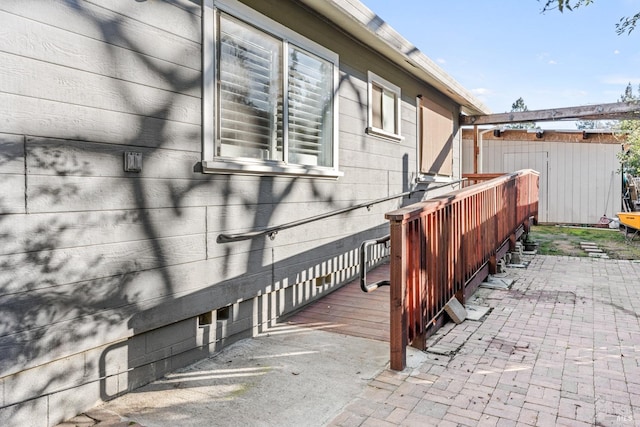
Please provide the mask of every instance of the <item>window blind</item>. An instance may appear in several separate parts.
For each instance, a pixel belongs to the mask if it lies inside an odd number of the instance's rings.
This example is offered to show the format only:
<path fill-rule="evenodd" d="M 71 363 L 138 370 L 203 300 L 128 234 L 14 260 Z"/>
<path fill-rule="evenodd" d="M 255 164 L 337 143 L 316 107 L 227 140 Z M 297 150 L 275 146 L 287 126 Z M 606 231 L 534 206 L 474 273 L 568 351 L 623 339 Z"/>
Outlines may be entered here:
<path fill-rule="evenodd" d="M 294 46 L 290 46 L 289 51 L 288 88 L 287 94 L 288 122 L 288 143 L 289 161 L 293 163 L 311 165 L 331 166 L 332 162 L 331 147 L 332 121 L 332 64 Z"/>
<path fill-rule="evenodd" d="M 282 108 L 281 71 L 281 42 L 259 30 L 223 15 L 220 18 L 220 35 L 219 52 L 220 58 L 219 73 L 220 115 L 219 120 L 220 156 L 244 157 L 282 160 L 282 123 L 277 117 Z"/>

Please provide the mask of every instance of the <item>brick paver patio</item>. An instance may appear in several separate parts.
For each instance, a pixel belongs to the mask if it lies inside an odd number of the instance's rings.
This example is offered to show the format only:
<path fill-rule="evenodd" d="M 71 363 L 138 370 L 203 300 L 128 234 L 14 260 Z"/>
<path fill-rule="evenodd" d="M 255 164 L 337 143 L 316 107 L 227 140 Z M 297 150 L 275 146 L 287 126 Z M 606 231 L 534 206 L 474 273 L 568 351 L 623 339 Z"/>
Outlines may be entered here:
<path fill-rule="evenodd" d="M 509 290 L 480 289 L 475 296 L 477 304 L 491 306 L 491 312 L 479 321 L 466 321 L 460 325 L 448 324 L 429 340 L 430 353 L 427 361 L 416 369 L 399 372 L 385 370 L 369 383 L 364 392 L 330 423 L 334 426 L 555 426 L 640 426 L 640 262 L 545 256 L 535 256 L 528 269 L 508 269 L 509 278 L 518 278 Z"/>
<path fill-rule="evenodd" d="M 236 343 L 215 356 L 90 411 L 92 418 L 78 416 L 63 426 L 123 426 L 135 421 L 144 426 L 204 425 L 312 426 L 606 426 L 617 427 L 640 426 L 640 262 L 545 256 L 535 256 L 527 269 L 508 268 L 507 276 L 516 280 L 509 290 L 479 289 L 469 303 L 492 308 L 480 321 L 467 320 L 458 325 L 449 323 L 428 340 L 427 354 L 412 350 L 412 365 L 401 373 L 382 368 L 389 348 L 378 339 L 351 337 L 350 318 L 359 319 L 361 298 L 329 299 L 256 338 Z M 258 367 L 263 375 L 237 376 L 237 372 L 253 371 Z M 378 305 L 384 291 L 371 300 Z M 369 329 L 386 329 L 374 323 Z M 311 319 L 307 329 L 305 315 Z M 226 394 L 225 390 L 244 390 Z M 327 401 L 340 394 L 336 401 Z"/>

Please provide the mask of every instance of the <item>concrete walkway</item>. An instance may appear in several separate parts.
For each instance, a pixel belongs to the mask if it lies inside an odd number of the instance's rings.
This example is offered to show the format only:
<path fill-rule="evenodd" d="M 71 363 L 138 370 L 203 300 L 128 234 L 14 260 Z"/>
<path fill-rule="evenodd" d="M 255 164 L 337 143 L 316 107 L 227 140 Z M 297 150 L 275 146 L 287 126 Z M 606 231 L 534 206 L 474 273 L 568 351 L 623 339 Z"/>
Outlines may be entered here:
<path fill-rule="evenodd" d="M 264 336 L 239 342 L 215 356 L 87 413 L 93 418 L 77 418 L 62 425 L 101 425 L 186 426 L 190 425 L 259 426 L 567 426 L 640 426 L 640 263 L 602 259 L 535 256 L 528 269 L 508 269 L 508 276 L 517 280 L 509 290 L 479 289 L 473 303 L 493 308 L 482 320 L 447 325 L 429 340 L 429 352 L 409 351 L 410 367 L 399 373 L 386 369 L 389 344 L 325 331 L 284 324 Z"/>

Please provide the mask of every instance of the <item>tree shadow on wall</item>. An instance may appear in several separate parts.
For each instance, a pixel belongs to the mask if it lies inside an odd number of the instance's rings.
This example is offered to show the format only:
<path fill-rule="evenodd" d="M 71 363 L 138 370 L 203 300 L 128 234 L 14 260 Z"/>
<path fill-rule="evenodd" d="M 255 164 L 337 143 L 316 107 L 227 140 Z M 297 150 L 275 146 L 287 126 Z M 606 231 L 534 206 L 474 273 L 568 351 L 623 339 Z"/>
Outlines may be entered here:
<path fill-rule="evenodd" d="M 238 287 L 255 293 L 265 292 L 274 282 L 271 247 L 265 238 L 250 242 L 240 277 L 228 269 L 237 256 L 232 247 L 210 248 L 208 210 L 219 210 L 216 227 L 232 229 L 239 205 L 254 229 L 271 225 L 284 200 L 304 194 L 301 200 L 327 208 L 336 207 L 335 186 L 296 178 L 214 176 L 197 173 L 201 155 L 200 100 L 202 70 L 179 65 L 185 52 L 149 51 L 149 44 L 142 41 L 124 16 L 78 0 L 60 6 L 69 17 L 69 26 L 80 25 L 105 45 L 89 59 L 107 63 L 99 76 L 105 87 L 88 88 L 80 106 L 86 117 L 62 117 L 71 123 L 25 131 L 24 153 L 2 154 L 0 169 L 9 162 L 24 161 L 26 180 L 25 214 L 0 214 L 0 373 L 5 389 L 16 390 L 1 403 L 0 418 L 22 419 L 40 411 L 39 397 L 77 401 L 77 407 L 88 407 L 96 402 L 95 384 L 105 377 L 122 378 L 124 382 L 115 386 L 115 395 L 129 390 L 135 385 L 121 375 L 129 370 L 130 355 L 106 357 L 114 346 L 131 347 L 145 341 L 133 342 L 133 334 L 150 332 L 181 320 L 147 315 L 148 324 L 132 329 L 130 320 L 161 305 L 171 307 L 171 302 L 184 295 L 218 286 L 219 279 L 211 271 L 220 271 L 227 287 Z M 153 20 L 153 8 L 175 8 L 169 12 L 185 16 L 185 25 L 200 27 L 199 6 L 143 2 L 138 5 Z M 143 152 L 144 166 L 140 174 L 122 171 L 124 151 Z M 265 272 L 269 279 L 262 288 L 240 284 Z M 70 100 L 62 98 L 46 101 L 51 108 L 63 108 Z M 147 103 L 140 93 L 148 93 L 155 83 L 153 103 Z M 144 380 L 151 380 L 165 371 L 146 372 Z M 212 300 L 210 309 L 230 303 L 226 300 Z M 123 62 L 123 58 L 135 61 L 133 74 Z M 111 111 L 99 102 L 113 102 L 119 110 Z M 137 81 L 136 70 L 145 73 L 144 81 Z M 195 114 L 184 109 L 196 102 Z M 85 70 L 75 70 L 73 75 L 84 75 Z M 35 23 L 48 17 L 38 14 Z M 107 86 L 111 91 L 108 95 L 100 91 Z M 112 397 L 104 388 L 101 397 Z M 70 414 L 51 414 L 52 419 Z M 12 11 L 29 16 L 30 11 Z M 193 48 L 199 53 L 199 41 Z M 196 347 L 195 338 L 188 345 Z"/>

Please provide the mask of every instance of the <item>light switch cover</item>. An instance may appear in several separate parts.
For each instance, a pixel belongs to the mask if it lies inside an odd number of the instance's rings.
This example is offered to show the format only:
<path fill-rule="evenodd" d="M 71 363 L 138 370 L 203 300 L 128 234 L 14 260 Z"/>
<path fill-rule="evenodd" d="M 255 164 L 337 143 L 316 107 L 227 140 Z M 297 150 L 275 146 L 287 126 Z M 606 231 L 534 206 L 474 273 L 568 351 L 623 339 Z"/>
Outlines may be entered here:
<path fill-rule="evenodd" d="M 141 172 L 142 168 L 142 153 L 138 152 L 125 152 L 125 161 L 124 170 L 128 172 Z"/>

